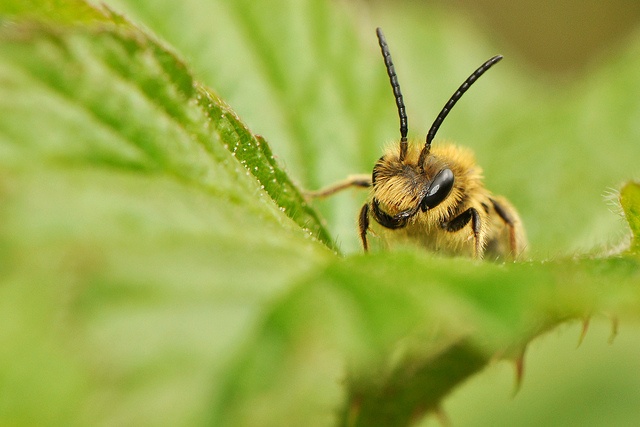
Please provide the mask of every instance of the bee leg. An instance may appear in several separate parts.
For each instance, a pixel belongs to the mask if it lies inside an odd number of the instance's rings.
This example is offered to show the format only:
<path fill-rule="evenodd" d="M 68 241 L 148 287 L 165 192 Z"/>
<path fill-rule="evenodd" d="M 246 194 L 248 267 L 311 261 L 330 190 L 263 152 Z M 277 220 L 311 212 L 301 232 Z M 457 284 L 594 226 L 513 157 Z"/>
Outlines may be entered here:
<path fill-rule="evenodd" d="M 314 198 L 320 198 L 327 197 L 350 187 L 354 187 L 367 188 L 372 186 L 372 179 L 371 175 L 362 174 L 358 175 L 353 175 L 349 176 L 344 180 L 318 190 L 312 191 L 305 191 L 305 196 L 307 199 Z"/>
<path fill-rule="evenodd" d="M 449 232 L 456 232 L 460 230 L 470 222 L 472 227 L 474 242 L 474 258 L 482 258 L 482 247 L 480 239 L 481 225 L 480 215 L 475 208 L 471 207 L 454 218 L 449 221 L 442 223 L 442 228 Z"/>
<path fill-rule="evenodd" d="M 365 253 L 368 251 L 367 232 L 369 225 L 369 204 L 365 204 L 362 208 L 359 215 L 359 230 L 360 236 Z"/>
<path fill-rule="evenodd" d="M 511 216 L 505 208 L 494 199 L 490 199 L 496 212 L 499 216 L 502 219 L 509 229 L 509 241 L 511 252 L 514 256 L 517 254 L 517 243 L 516 234 L 515 223 Z"/>

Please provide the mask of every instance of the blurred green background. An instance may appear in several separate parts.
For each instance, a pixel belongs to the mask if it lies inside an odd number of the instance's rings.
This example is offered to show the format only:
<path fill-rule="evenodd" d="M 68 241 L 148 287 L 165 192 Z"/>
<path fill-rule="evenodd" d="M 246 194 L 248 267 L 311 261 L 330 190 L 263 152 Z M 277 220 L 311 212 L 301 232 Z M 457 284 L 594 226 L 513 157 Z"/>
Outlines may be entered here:
<path fill-rule="evenodd" d="M 640 20 L 640 2 L 629 0 L 581 1 L 569 0 L 510 1 L 506 0 L 437 0 L 432 2 L 426 1 L 414 3 L 432 3 L 464 15 L 496 43 L 507 48 L 510 52 L 518 55 L 518 60 L 531 66 L 532 72 L 549 79 L 558 81 L 562 78 L 575 78 L 622 47 L 633 32 L 637 31 Z M 389 1 L 371 0 L 379 5 L 394 3 Z"/>

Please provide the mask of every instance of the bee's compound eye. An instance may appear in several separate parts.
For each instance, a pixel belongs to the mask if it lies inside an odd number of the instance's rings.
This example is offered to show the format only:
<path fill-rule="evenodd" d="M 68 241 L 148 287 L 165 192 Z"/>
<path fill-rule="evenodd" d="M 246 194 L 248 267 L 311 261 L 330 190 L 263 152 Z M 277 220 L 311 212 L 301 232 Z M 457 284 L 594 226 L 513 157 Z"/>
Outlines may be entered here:
<path fill-rule="evenodd" d="M 453 187 L 454 181 L 454 176 L 451 170 L 447 168 L 445 168 L 438 173 L 433 180 L 428 188 L 427 193 L 423 198 L 421 202 L 421 208 L 424 212 L 439 205 L 450 193 Z"/>

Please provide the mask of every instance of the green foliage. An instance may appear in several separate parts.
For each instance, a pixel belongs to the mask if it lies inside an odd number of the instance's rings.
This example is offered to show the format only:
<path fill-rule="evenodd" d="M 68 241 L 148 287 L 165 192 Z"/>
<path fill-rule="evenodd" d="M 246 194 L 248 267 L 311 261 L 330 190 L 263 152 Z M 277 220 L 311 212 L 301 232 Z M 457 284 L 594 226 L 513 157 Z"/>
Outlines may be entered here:
<path fill-rule="evenodd" d="M 603 313 L 623 323 L 639 319 L 640 310 L 640 259 L 640 187 L 632 182 L 623 187 L 619 200 L 634 237 L 629 246 L 602 257 L 575 256 L 501 265 L 408 252 L 337 256 L 330 235 L 289 177 L 314 187 L 372 167 L 382 142 L 396 134 L 390 91 L 369 30 L 363 38 L 347 13 L 323 0 L 263 2 L 181 2 L 108 2 L 127 16 L 80 2 L 10 1 L 0 5 L 0 393 L 1 424 L 58 424 L 375 425 L 405 425 L 438 408 L 453 389 L 496 359 L 518 360 L 532 339 L 564 322 Z M 560 240 L 601 221 L 595 202 L 605 187 L 632 175 L 640 150 L 633 145 L 640 102 L 627 87 L 636 87 L 637 42 L 616 61 L 578 84 L 571 102 L 535 88 L 511 68 L 493 76 L 498 82 L 474 88 L 474 100 L 461 104 L 446 126 L 455 140 L 473 141 L 490 182 L 522 208 L 537 258 Z M 434 112 L 449 94 L 450 75 L 465 76 L 485 55 L 457 60 L 473 50 L 462 32 L 442 24 L 404 34 L 395 23 L 405 11 L 389 16 L 390 40 L 406 93 Z M 346 248 L 359 200 L 344 195 L 318 205 Z M 593 229 L 603 244 L 616 217 L 607 212 L 609 220 Z M 264 138 L 254 135 L 222 98 L 231 103 Z M 582 235 L 562 247 L 576 247 L 593 238 Z M 448 48 L 452 33 L 466 40 Z M 616 144 L 601 144 L 609 131 Z M 603 76 L 613 72 L 622 77 L 613 82 Z M 153 29 L 141 30 L 132 19 Z M 601 114 L 591 117 L 593 103 Z M 411 51 L 429 45 L 428 52 Z"/>

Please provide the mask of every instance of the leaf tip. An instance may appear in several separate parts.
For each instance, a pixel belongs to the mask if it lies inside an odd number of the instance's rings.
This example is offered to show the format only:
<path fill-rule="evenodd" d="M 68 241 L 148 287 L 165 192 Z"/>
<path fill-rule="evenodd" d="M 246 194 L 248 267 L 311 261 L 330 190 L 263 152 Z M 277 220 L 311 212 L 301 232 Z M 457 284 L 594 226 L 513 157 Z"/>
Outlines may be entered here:
<path fill-rule="evenodd" d="M 519 392 L 521 388 L 523 380 L 525 365 L 524 361 L 525 357 L 526 345 L 521 348 L 519 353 L 514 360 L 515 378 L 515 382 L 513 391 L 512 396 L 515 397 Z"/>
<path fill-rule="evenodd" d="M 580 334 L 576 348 L 580 347 L 584 340 L 588 331 L 590 324 L 590 320 L 591 320 L 590 316 L 589 316 L 582 318 L 582 326 Z"/>

